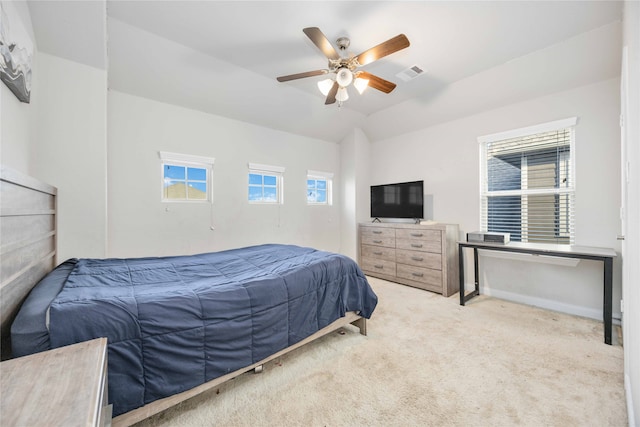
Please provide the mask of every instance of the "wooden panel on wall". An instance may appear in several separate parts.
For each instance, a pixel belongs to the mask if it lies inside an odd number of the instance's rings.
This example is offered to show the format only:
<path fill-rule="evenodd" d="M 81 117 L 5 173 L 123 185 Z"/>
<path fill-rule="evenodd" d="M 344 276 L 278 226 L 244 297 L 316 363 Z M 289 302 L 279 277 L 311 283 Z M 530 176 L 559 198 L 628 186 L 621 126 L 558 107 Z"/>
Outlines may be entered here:
<path fill-rule="evenodd" d="M 22 303 L 35 284 L 55 266 L 56 240 L 56 188 L 0 165 L 0 330 L 2 350 L 0 357 L 3 361 L 10 357 L 10 326 Z"/>

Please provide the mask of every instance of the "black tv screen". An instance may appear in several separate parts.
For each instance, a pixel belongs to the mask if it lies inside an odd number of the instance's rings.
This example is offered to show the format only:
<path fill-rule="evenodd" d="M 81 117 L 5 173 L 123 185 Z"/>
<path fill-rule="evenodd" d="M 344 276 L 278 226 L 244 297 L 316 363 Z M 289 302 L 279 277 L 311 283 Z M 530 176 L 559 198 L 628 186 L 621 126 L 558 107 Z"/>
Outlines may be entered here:
<path fill-rule="evenodd" d="M 371 186 L 371 218 L 407 218 L 422 219 L 424 215 L 423 188 L 423 181 L 410 182 Z"/>

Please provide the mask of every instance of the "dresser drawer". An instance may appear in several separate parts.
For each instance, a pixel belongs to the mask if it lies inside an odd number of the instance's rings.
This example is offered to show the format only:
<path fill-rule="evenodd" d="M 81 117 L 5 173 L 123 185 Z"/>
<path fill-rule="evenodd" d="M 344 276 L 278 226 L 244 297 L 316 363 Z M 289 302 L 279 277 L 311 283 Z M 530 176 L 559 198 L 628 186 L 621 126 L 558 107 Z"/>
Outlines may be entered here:
<path fill-rule="evenodd" d="M 433 286 L 442 287 L 442 271 L 438 270 L 401 264 L 398 264 L 396 273 L 398 277 Z"/>
<path fill-rule="evenodd" d="M 392 261 L 396 261 L 396 250 L 392 248 L 386 247 L 375 246 L 367 245 L 362 245 L 361 250 L 361 256 L 364 257 Z"/>
<path fill-rule="evenodd" d="M 362 236 L 370 236 L 380 238 L 395 238 L 396 234 L 396 230 L 394 228 L 376 227 L 361 227 L 361 232 Z"/>
<path fill-rule="evenodd" d="M 404 249 L 412 251 L 416 251 L 436 253 L 441 253 L 441 242 L 440 237 L 436 240 L 405 239 L 397 238 L 395 243 L 396 249 Z"/>
<path fill-rule="evenodd" d="M 392 261 L 378 259 L 365 257 L 362 257 L 362 264 L 361 266 L 362 270 L 369 271 L 381 274 L 392 276 L 396 276 L 396 263 Z"/>
<path fill-rule="evenodd" d="M 395 248 L 395 237 L 388 237 L 376 235 L 366 234 L 361 235 L 361 242 L 363 245 L 367 245 L 382 246 L 391 248 Z"/>
<path fill-rule="evenodd" d="M 413 250 L 396 249 L 396 262 L 398 263 L 405 264 L 439 270 L 442 268 L 442 258 L 441 254 L 426 252 L 420 252 Z"/>
<path fill-rule="evenodd" d="M 413 239 L 433 241 L 441 242 L 441 232 L 436 230 L 405 229 L 396 229 L 396 237 L 403 239 Z"/>

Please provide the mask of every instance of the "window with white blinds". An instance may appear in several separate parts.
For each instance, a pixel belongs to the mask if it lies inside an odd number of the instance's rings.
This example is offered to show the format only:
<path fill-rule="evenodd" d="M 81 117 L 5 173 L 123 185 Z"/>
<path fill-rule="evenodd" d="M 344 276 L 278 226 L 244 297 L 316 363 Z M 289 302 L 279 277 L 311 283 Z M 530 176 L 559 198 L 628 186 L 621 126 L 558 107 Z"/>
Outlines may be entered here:
<path fill-rule="evenodd" d="M 574 230 L 575 183 L 573 170 L 574 158 L 574 127 L 577 119 L 573 118 L 519 130 L 506 132 L 479 138 L 481 155 L 481 227 L 483 231 L 498 232 L 508 232 L 512 241 L 564 244 L 574 244 Z"/>

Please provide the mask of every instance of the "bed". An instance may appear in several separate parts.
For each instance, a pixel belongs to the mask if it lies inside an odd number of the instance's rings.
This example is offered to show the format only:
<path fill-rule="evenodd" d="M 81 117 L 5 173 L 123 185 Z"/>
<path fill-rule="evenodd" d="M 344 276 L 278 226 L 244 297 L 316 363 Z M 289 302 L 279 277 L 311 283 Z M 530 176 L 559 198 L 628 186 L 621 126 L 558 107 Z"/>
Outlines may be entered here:
<path fill-rule="evenodd" d="M 109 400 L 113 405 L 114 425 L 129 425 L 244 372 L 261 366 L 269 360 L 347 324 L 353 323 L 366 333 L 365 319 L 370 317 L 377 303 L 377 298 L 355 262 L 342 255 L 291 245 L 266 244 L 200 255 L 130 259 L 73 259 L 63 262 L 39 280 L 11 322 L 11 345 L 15 357 L 100 337 L 108 338 L 108 368 Z"/>

